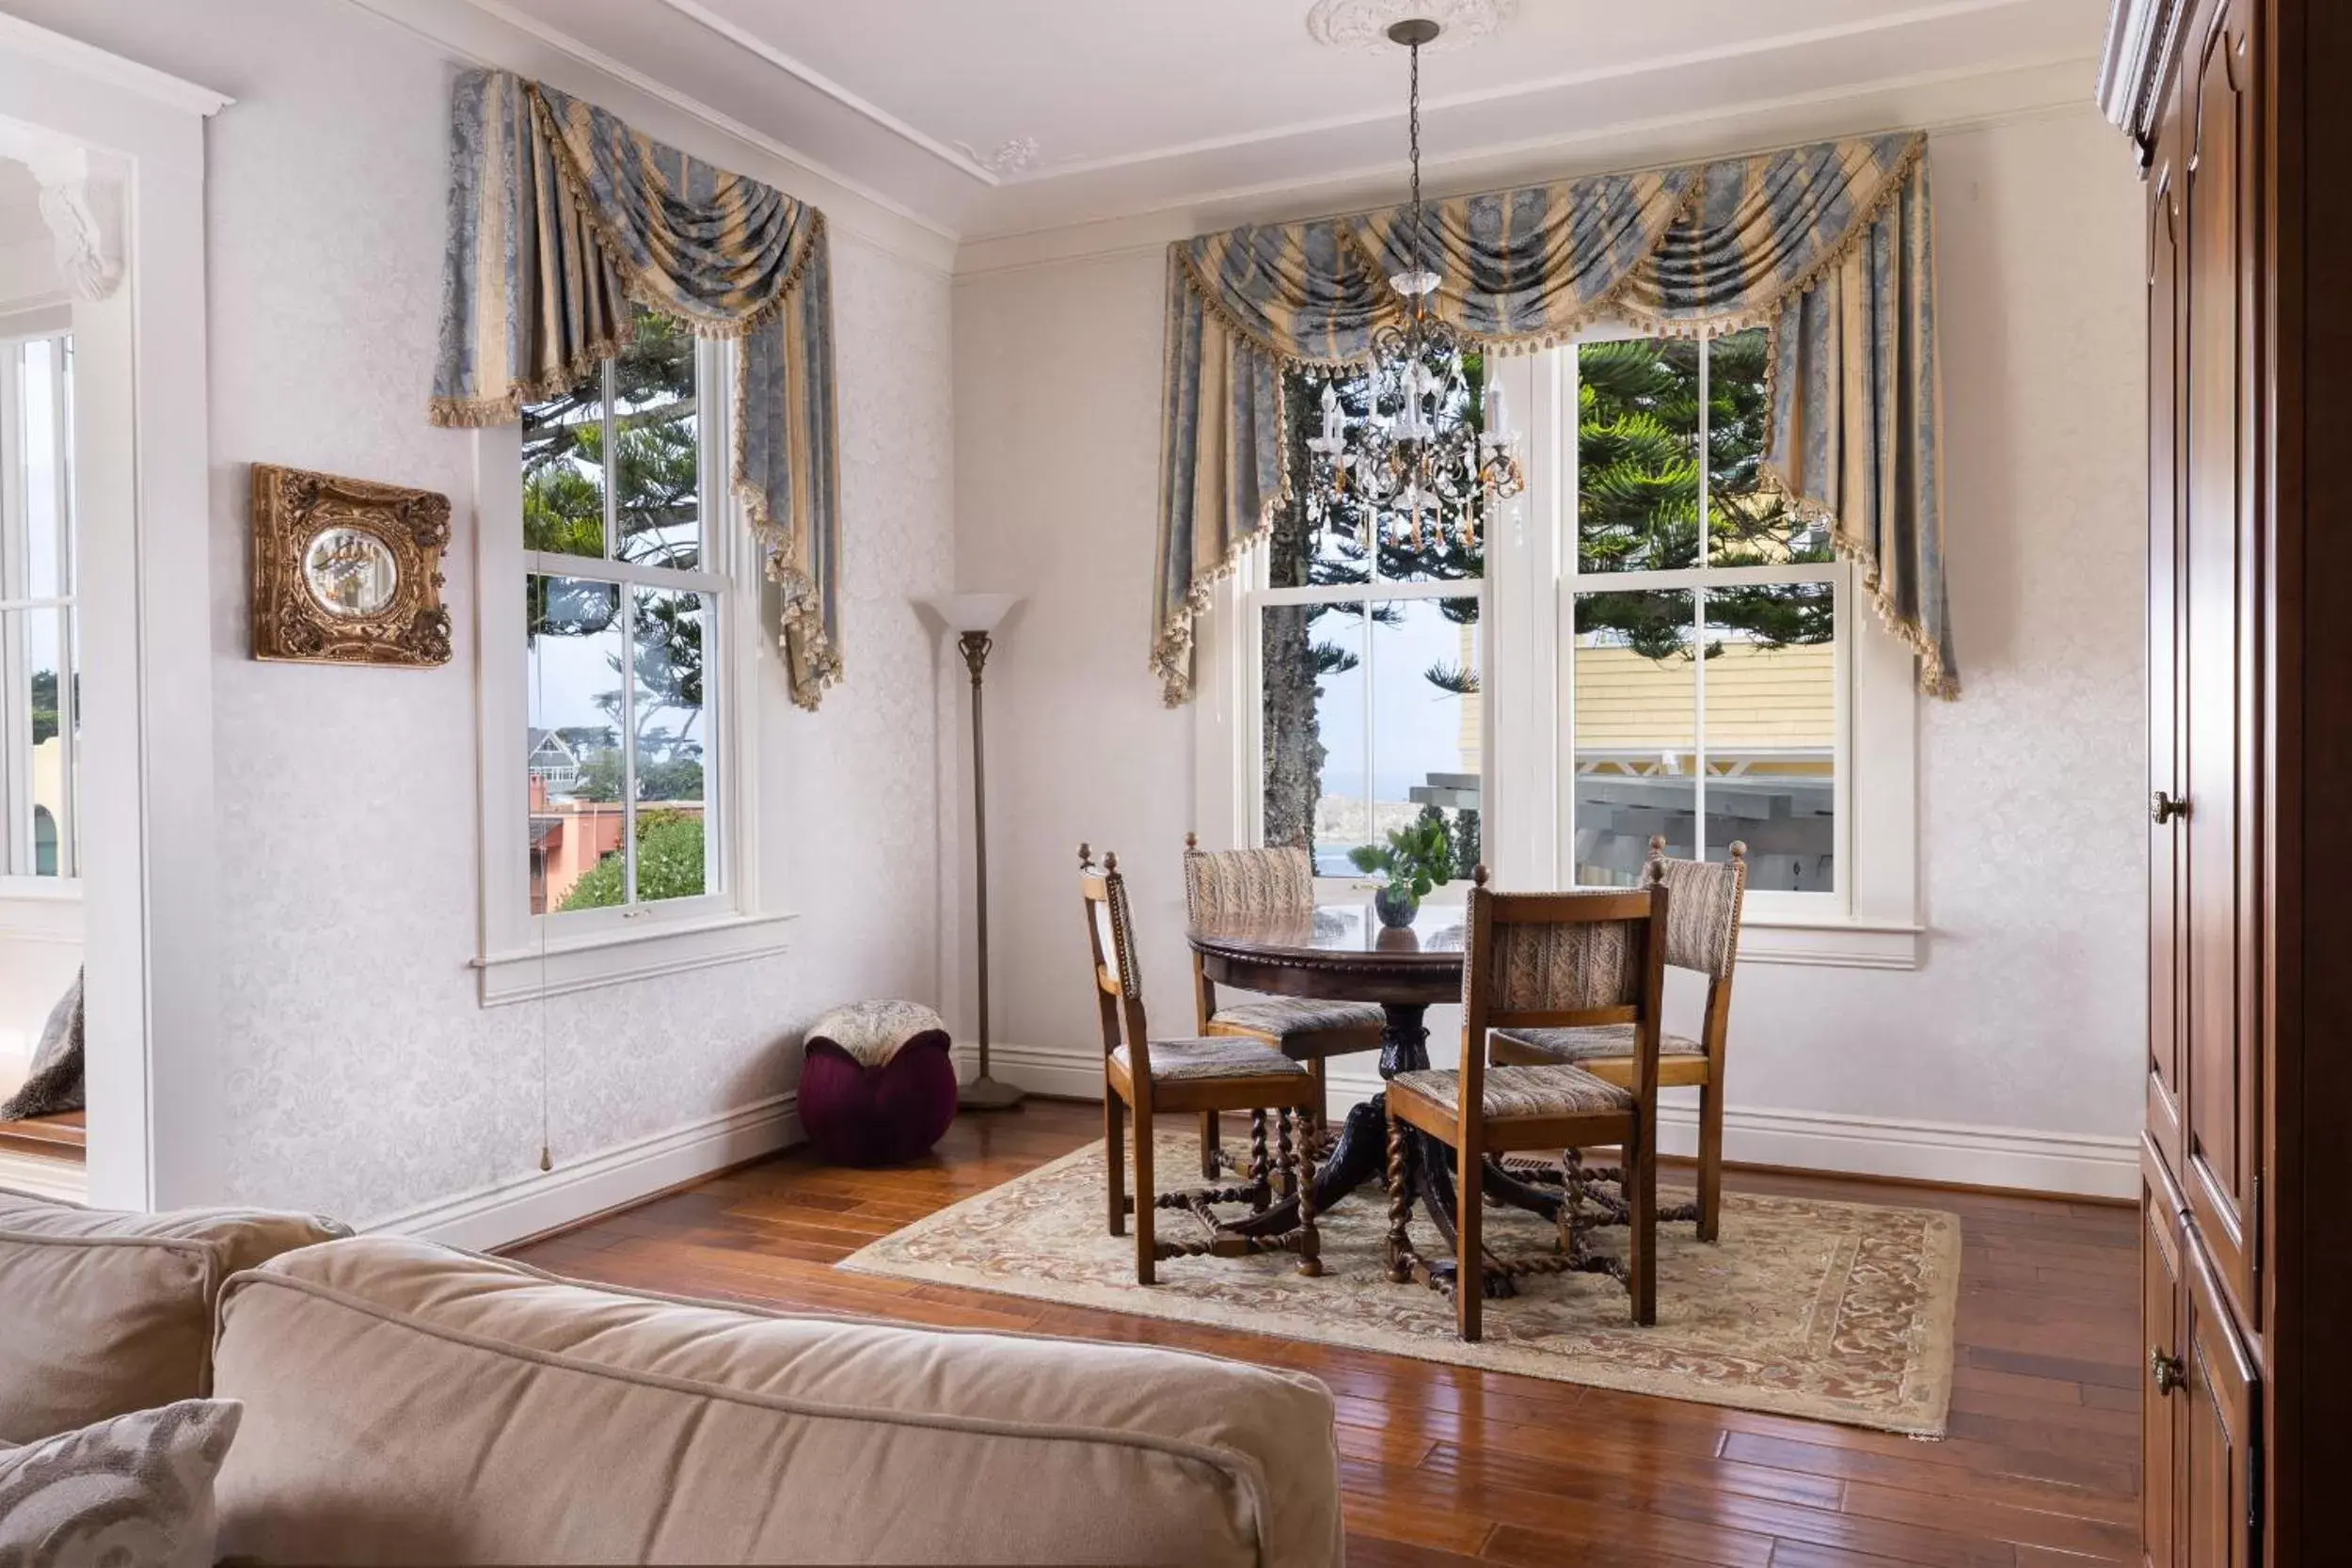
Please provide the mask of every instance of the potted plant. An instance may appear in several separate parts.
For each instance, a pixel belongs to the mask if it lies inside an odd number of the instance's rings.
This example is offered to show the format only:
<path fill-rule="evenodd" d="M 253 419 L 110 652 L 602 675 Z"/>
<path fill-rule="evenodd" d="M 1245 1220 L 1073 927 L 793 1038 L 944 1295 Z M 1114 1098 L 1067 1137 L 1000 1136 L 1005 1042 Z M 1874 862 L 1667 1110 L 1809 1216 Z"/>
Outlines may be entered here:
<path fill-rule="evenodd" d="M 1389 832 L 1386 846 L 1359 846 L 1350 852 L 1350 861 L 1359 871 L 1387 879 L 1375 896 L 1375 908 L 1383 925 L 1396 929 L 1409 926 L 1415 918 L 1421 898 L 1453 879 L 1454 849 L 1445 820 L 1433 816 Z"/>

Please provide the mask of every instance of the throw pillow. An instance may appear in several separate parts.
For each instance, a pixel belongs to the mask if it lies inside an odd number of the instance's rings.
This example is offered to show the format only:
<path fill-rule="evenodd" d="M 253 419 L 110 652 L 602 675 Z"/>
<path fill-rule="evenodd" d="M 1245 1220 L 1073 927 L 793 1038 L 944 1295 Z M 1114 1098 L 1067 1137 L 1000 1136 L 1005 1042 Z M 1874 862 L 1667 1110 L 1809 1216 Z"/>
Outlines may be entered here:
<path fill-rule="evenodd" d="M 23 1119 L 80 1110 L 85 1107 L 84 1006 L 84 977 L 78 971 L 75 980 L 52 1011 L 44 1026 L 26 1082 L 0 1106 L 0 1120 Z"/>
<path fill-rule="evenodd" d="M 23 1447 L 0 1448 L 0 1568 L 211 1568 L 217 1540 L 213 1485 L 241 1418 L 243 1404 L 232 1401 L 191 1400 L 114 1418 Z"/>

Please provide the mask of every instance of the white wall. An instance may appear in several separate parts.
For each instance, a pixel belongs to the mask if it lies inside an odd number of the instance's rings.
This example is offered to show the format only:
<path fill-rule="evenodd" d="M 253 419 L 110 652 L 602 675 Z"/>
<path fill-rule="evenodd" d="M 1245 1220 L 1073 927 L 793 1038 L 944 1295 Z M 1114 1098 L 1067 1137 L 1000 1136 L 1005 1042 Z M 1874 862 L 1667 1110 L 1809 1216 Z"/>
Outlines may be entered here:
<path fill-rule="evenodd" d="M 452 51 L 335 0 L 7 0 L 25 19 L 227 92 L 239 102 L 211 123 L 208 147 L 212 620 L 213 679 L 225 1076 L 218 1138 L 228 1198 L 318 1208 L 359 1222 L 421 1210 L 497 1183 L 528 1199 L 540 1151 L 542 1094 L 557 1168 L 784 1093 L 796 1082 L 798 1028 L 824 1006 L 866 995 L 934 996 L 938 974 L 936 680 L 932 645 L 905 599 L 950 583 L 949 289 L 944 273 L 834 225 L 844 474 L 846 684 L 812 717 L 788 705 L 771 665 L 761 671 L 771 821 L 792 835 L 793 951 L 784 956 L 485 1011 L 468 963 L 478 950 L 470 436 L 425 420 L 440 289 Z M 457 657 L 439 671 L 376 671 L 257 663 L 247 658 L 246 465 L 266 460 L 448 491 L 457 507 L 445 594 L 457 627 Z M 793 169 L 576 71 L 561 81 L 707 156 L 793 188 Z M 495 1215 L 464 1234 L 496 1240 Z"/>
<path fill-rule="evenodd" d="M 1947 542 L 1964 698 L 1925 706 L 1921 738 L 1921 867 L 1929 936 L 1916 972 L 1743 965 L 1736 992 L 1731 1087 L 1734 1157 L 2079 1190 L 2129 1191 L 2143 1022 L 2143 427 L 2139 192 L 2129 159 L 2089 106 L 1933 137 L 1948 460 Z M 961 585 L 1030 595 L 994 669 L 991 757 L 997 927 L 997 1032 L 1009 1061 L 1064 1084 L 1084 1079 L 1049 1070 L 1097 1048 L 1072 874 L 1079 838 L 1121 851 L 1144 925 L 1146 988 L 1161 1028 L 1189 1027 L 1178 855 L 1194 809 L 1191 714 L 1165 712 L 1146 670 L 1157 467 L 1163 254 L 1155 247 L 958 277 L 955 296 L 958 554 Z"/>

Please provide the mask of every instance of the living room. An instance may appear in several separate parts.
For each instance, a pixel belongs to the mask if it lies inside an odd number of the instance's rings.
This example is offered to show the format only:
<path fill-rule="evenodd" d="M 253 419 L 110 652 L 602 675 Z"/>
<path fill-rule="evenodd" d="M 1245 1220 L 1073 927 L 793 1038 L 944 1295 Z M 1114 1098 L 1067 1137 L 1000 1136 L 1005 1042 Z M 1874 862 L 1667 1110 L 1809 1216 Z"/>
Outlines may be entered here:
<path fill-rule="evenodd" d="M 2313 172 L 2348 133 L 2324 87 L 2352 35 L 2315 0 L 1216 0 L 1179 7 L 657 0 L 0 0 L 0 1545 L 96 1561 L 90 1498 L 146 1529 L 129 1560 L 2003 1564 L 2330 1561 L 2315 1482 L 2352 1428 L 2314 1337 L 2351 1307 L 2319 1227 L 2348 1173 L 2327 901 L 2337 660 L 2316 600 L 2342 501 L 2312 474 L 2338 394 L 2322 265 L 2344 197 Z"/>

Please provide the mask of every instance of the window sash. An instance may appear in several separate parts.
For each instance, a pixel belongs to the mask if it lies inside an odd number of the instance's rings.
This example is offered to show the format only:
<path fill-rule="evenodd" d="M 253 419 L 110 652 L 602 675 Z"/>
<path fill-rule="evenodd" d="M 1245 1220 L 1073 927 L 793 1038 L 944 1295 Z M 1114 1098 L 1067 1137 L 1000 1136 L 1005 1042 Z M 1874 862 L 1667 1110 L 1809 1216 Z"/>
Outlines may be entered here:
<path fill-rule="evenodd" d="M 561 934 L 565 940 L 652 922 L 706 921 L 739 910 L 731 838 L 734 793 L 727 785 L 736 748 L 732 680 L 725 677 L 734 628 L 737 542 L 728 486 L 723 482 L 732 444 L 722 420 L 713 418 L 714 391 L 727 384 L 720 345 L 698 341 L 694 359 L 700 568 L 691 570 L 621 560 L 615 361 L 601 360 L 598 419 L 602 427 L 603 556 L 520 550 L 523 577 L 543 576 L 617 585 L 622 657 L 617 738 L 621 758 L 623 899 L 619 904 L 572 911 L 552 908 L 530 917 L 540 942 Z M 704 800 L 706 890 L 699 895 L 645 901 L 639 895 L 635 635 L 639 588 L 703 595 L 704 711 L 706 715 Z M 523 873 L 527 910 L 529 874 L 527 855 Z"/>
<path fill-rule="evenodd" d="M 80 876 L 78 832 L 78 624 L 76 526 L 70 375 L 71 330 L 51 330 L 0 338 L 0 682 L 8 695 L 0 704 L 6 733 L 0 739 L 0 808 L 8 813 L 2 876 L 41 886 L 72 885 Z M 37 768 L 30 727 L 32 662 L 24 642 L 33 614 L 55 611 L 58 784 L 51 818 L 56 855 L 54 872 L 40 873 L 35 824 Z M 29 594 L 30 537 L 26 378 L 33 373 L 27 351 L 35 343 L 48 344 L 47 400 L 51 411 L 48 458 L 56 490 L 52 514 L 55 593 L 44 596 Z"/>
<path fill-rule="evenodd" d="M 1834 595 L 1833 887 L 1820 892 L 1756 890 L 1748 895 L 1751 911 L 1799 918 L 1850 916 L 1854 907 L 1852 690 L 1855 584 L 1851 565 L 1844 560 L 1726 567 L 1713 562 L 1711 464 L 1700 462 L 1699 561 L 1687 568 L 1583 572 L 1579 515 L 1581 464 L 1577 440 L 1579 346 L 1587 341 L 1642 341 L 1650 336 L 1636 329 L 1610 329 L 1588 334 L 1559 349 L 1565 447 L 1556 487 L 1558 711 L 1556 770 L 1560 880 L 1576 886 L 1578 760 L 1576 704 L 1577 600 L 1582 594 L 1614 592 L 1691 591 L 1693 648 L 1705 649 L 1708 589 L 1829 582 Z M 1709 771 L 1705 657 L 1692 659 L 1693 854 L 1707 855 L 1707 793 Z M 1700 341 L 1696 442 L 1701 454 L 1710 452 L 1712 339 Z"/>

